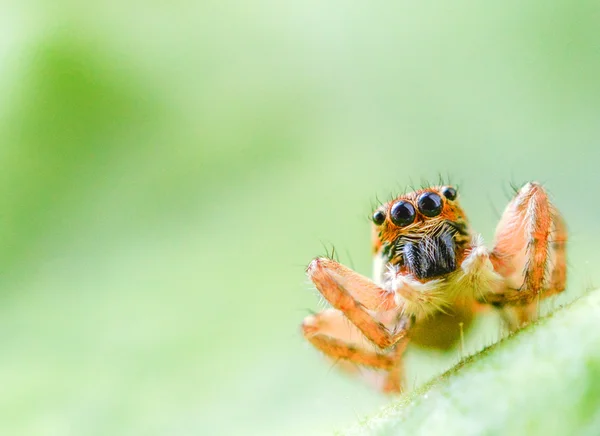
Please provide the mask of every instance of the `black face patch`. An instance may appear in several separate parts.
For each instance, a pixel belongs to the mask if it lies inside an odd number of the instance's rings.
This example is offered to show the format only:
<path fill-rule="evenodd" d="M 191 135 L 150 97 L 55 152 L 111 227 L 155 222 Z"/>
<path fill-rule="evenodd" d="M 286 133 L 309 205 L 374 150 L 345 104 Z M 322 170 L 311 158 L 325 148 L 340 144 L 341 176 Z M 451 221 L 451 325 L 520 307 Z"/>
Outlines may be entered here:
<path fill-rule="evenodd" d="M 456 267 L 455 243 L 451 233 L 444 233 L 440 235 L 432 237 L 425 237 L 417 241 L 407 241 L 403 247 L 403 255 L 404 263 L 407 267 L 410 273 L 420 279 L 425 279 L 439 276 L 454 271 Z"/>

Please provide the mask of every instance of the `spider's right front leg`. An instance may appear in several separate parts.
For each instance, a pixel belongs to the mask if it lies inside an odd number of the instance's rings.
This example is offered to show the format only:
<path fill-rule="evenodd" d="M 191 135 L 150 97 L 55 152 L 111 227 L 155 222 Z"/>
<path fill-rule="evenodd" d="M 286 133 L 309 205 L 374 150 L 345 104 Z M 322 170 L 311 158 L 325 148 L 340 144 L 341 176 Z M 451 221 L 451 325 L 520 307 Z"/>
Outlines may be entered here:
<path fill-rule="evenodd" d="M 408 342 L 406 335 L 410 325 L 409 319 L 399 315 L 395 294 L 381 288 L 365 277 L 330 259 L 320 258 L 315 260 L 308 266 L 307 273 L 319 291 L 334 308 L 306 317 L 302 326 L 303 334 L 311 344 L 337 362 L 340 361 L 346 369 L 355 369 L 351 364 L 367 368 L 375 379 L 380 388 L 386 392 L 401 392 L 401 379 L 402 355 Z"/>
<path fill-rule="evenodd" d="M 391 332 L 382 321 L 373 317 L 372 313 L 381 313 L 393 311 L 399 307 L 394 292 L 388 291 L 378 286 L 370 280 L 333 260 L 325 258 L 318 258 L 313 260 L 307 269 L 307 274 L 322 295 L 332 306 L 340 311 L 363 333 L 365 337 L 380 349 L 386 349 L 401 340 L 406 334 L 406 330 L 402 323 L 396 323 L 397 331 Z"/>

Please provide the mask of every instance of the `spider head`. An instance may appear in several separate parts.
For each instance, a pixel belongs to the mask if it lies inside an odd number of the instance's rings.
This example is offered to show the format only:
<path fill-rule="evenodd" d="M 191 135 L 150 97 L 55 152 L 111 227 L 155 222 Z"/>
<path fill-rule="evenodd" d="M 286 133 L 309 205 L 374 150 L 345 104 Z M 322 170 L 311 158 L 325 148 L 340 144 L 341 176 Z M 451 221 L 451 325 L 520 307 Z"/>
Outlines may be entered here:
<path fill-rule="evenodd" d="M 470 238 L 467 219 L 458 202 L 458 195 L 456 189 L 450 186 L 435 186 L 404 194 L 378 208 L 372 215 L 374 251 L 382 255 L 386 262 L 399 266 L 403 272 L 411 274 L 420 279 L 428 279 L 454 271 L 457 267 L 457 262 Z"/>

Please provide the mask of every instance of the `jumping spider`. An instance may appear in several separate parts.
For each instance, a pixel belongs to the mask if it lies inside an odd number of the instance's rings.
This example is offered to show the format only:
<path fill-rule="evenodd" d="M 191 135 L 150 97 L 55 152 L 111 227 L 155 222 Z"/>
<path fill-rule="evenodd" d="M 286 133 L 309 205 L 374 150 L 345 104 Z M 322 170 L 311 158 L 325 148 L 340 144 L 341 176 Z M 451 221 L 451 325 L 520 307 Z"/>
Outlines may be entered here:
<path fill-rule="evenodd" d="M 303 334 L 310 343 L 344 368 L 370 377 L 383 392 L 393 393 L 402 391 L 402 355 L 409 342 L 423 346 L 446 348 L 456 343 L 460 328 L 468 327 L 475 312 L 487 304 L 499 308 L 510 329 L 514 330 L 535 318 L 539 300 L 564 291 L 566 278 L 566 248 L 567 235 L 564 221 L 539 183 L 526 183 L 508 204 L 496 229 L 496 243 L 491 251 L 483 245 L 482 238 L 470 229 L 466 216 L 459 204 L 457 191 L 452 186 L 435 186 L 404 194 L 378 208 L 372 216 L 374 265 L 373 281 L 329 258 L 322 257 L 314 259 L 307 268 L 307 274 L 321 294 L 334 307 L 305 318 L 302 327 Z"/>

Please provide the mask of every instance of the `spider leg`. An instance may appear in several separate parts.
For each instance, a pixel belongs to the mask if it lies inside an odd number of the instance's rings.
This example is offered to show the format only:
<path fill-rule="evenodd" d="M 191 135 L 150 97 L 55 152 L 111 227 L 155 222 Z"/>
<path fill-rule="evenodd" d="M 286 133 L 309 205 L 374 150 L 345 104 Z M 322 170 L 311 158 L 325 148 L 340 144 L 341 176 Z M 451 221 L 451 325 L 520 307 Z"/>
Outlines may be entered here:
<path fill-rule="evenodd" d="M 526 305 L 510 306 L 504 306 L 499 312 L 502 320 L 508 329 L 509 332 L 515 332 L 521 327 L 537 319 L 538 315 L 538 303 L 535 301 Z"/>
<path fill-rule="evenodd" d="M 319 291 L 332 306 L 342 312 L 364 335 L 368 339 L 381 349 L 385 349 L 395 344 L 406 336 L 406 323 L 394 322 L 398 320 L 390 319 L 393 323 L 394 331 L 390 331 L 382 321 L 373 316 L 373 313 L 394 312 L 398 305 L 395 299 L 395 293 L 382 289 L 370 280 L 333 260 L 325 258 L 318 258 L 313 260 L 307 269 L 307 274 Z"/>
<path fill-rule="evenodd" d="M 495 271 L 504 278 L 504 289 L 490 292 L 484 296 L 483 301 L 496 307 L 513 306 L 516 312 L 516 320 L 508 324 L 520 323 L 535 318 L 538 300 L 563 291 L 565 287 L 566 277 L 566 256 L 565 249 L 567 238 L 566 228 L 559 213 L 550 202 L 542 186 L 536 183 L 528 183 L 521 188 L 506 208 L 496 230 L 496 244 L 490 256 Z"/>
<path fill-rule="evenodd" d="M 488 248 L 484 244 L 483 239 L 480 234 L 475 234 L 472 238 L 470 245 L 465 251 L 465 257 L 461 264 L 460 273 L 452 289 L 455 294 L 464 293 L 469 290 L 474 298 L 482 301 L 491 290 L 496 290 L 502 287 L 504 281 L 503 277 L 495 271 L 491 258 L 491 254 Z"/>
<path fill-rule="evenodd" d="M 545 292 L 546 297 L 560 293 L 564 291 L 566 286 L 566 252 L 567 232 L 565 223 L 561 216 L 555 211 L 553 226 L 553 228 L 550 239 L 550 252 L 552 256 L 551 260 L 553 265 L 550 277 L 549 287 Z"/>
<path fill-rule="evenodd" d="M 351 373 L 358 373 L 373 382 L 385 392 L 400 392 L 402 388 L 402 355 L 408 342 L 406 338 L 400 341 L 385 351 L 380 350 L 373 344 L 365 338 L 358 328 L 349 322 L 344 313 L 336 309 L 327 309 L 317 314 L 307 316 L 304 320 L 302 327 L 303 334 L 308 341 L 342 368 Z"/>

